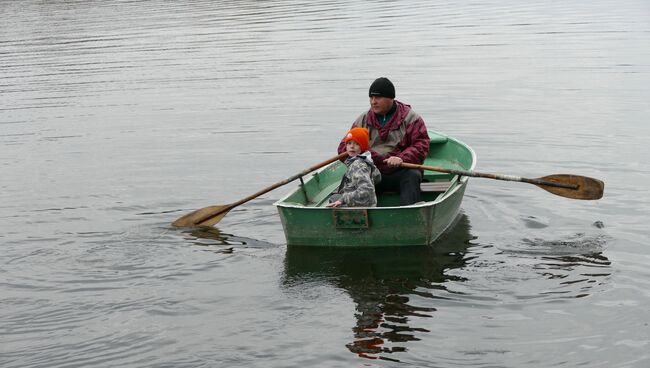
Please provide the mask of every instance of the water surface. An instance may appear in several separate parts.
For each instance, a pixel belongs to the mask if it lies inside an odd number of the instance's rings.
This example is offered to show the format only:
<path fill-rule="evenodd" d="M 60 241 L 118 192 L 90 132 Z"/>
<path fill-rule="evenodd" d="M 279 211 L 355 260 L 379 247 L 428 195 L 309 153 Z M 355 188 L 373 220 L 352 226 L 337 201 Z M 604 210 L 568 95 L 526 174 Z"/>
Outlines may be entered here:
<path fill-rule="evenodd" d="M 257 2 L 0 1 L 0 294 L 0 364 L 4 367 L 304 367 L 395 366 L 440 367 L 646 367 L 650 362 L 650 282 L 647 222 L 650 199 L 644 184 L 650 182 L 646 145 L 650 134 L 650 8 L 645 1 L 481 1 L 464 4 L 417 1 L 334 1 L 314 3 L 289 0 Z M 209 205 L 231 203 L 332 156 L 341 136 L 367 105 L 367 88 L 376 77 L 387 76 L 396 84 L 398 100 L 411 104 L 430 127 L 466 142 L 477 152 L 479 171 L 535 177 L 561 172 L 601 178 L 607 184 L 602 201 L 570 201 L 525 184 L 471 178 L 457 226 L 431 247 L 409 249 L 313 250 L 287 248 L 274 202 L 293 187 L 286 186 L 231 211 L 214 229 L 174 230 L 169 223 L 186 212 Z"/>

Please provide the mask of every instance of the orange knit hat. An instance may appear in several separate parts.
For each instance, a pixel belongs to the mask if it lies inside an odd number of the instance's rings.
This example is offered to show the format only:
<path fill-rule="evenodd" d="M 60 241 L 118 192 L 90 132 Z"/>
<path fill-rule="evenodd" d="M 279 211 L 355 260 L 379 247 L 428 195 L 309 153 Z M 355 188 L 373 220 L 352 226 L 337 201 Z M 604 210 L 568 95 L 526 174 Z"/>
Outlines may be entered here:
<path fill-rule="evenodd" d="M 364 128 L 355 127 L 350 130 L 346 135 L 343 141 L 347 144 L 348 141 L 352 140 L 359 144 L 362 152 L 368 151 L 369 146 L 369 134 L 368 129 Z"/>

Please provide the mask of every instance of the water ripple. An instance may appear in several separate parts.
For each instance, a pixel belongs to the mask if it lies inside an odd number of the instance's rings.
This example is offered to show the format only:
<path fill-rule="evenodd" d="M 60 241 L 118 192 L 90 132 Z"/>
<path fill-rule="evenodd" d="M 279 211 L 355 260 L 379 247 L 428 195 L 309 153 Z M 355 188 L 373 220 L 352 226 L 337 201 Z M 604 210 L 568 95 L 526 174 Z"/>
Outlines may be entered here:
<path fill-rule="evenodd" d="M 611 367 L 647 366 L 647 316 L 648 292 L 647 222 L 649 166 L 643 159 L 648 135 L 648 7 L 643 1 L 555 2 L 484 1 L 467 3 L 418 1 L 302 1 L 290 0 L 217 2 L 200 0 L 191 2 L 137 1 L 0 1 L 0 127 L 0 223 L 0 291 L 2 295 L 2 367 L 168 367 L 231 366 L 235 367 L 395 365 L 396 361 L 415 366 L 591 366 L 606 363 Z M 396 82 L 398 98 L 413 105 L 431 127 L 467 141 L 478 152 L 480 170 L 526 175 L 550 174 L 561 170 L 605 179 L 606 196 L 598 202 L 567 201 L 529 186 L 471 179 L 458 228 L 430 248 L 389 250 L 285 250 L 281 222 L 272 204 L 289 186 L 234 209 L 216 228 L 179 230 L 168 225 L 174 217 L 209 203 L 230 203 L 331 155 L 342 132 L 367 104 L 367 83 L 382 74 Z"/>

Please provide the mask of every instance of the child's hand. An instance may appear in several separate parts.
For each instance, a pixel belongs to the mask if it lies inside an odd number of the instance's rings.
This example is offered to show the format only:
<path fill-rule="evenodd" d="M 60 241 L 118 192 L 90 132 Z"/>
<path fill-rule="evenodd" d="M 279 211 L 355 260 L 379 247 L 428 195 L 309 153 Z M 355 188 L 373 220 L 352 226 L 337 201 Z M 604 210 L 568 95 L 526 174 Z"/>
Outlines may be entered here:
<path fill-rule="evenodd" d="M 342 204 L 343 203 L 339 200 L 336 201 L 331 203 L 326 206 L 327 207 L 340 207 Z"/>

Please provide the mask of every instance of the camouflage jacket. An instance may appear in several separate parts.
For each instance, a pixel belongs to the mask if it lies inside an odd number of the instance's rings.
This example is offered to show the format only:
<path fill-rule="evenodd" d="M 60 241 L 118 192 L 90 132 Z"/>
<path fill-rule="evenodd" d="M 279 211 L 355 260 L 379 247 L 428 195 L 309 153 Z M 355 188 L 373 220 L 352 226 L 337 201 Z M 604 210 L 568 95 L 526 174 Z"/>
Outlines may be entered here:
<path fill-rule="evenodd" d="M 372 161 L 369 152 L 365 152 L 360 155 L 353 157 L 348 157 L 345 161 L 346 166 L 348 167 L 337 192 L 344 207 L 374 207 L 378 204 L 375 190 L 375 186 L 381 179 L 381 174 Z"/>

